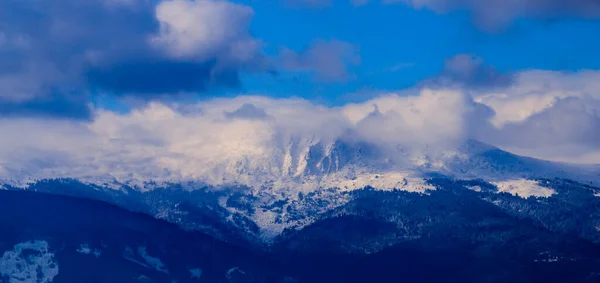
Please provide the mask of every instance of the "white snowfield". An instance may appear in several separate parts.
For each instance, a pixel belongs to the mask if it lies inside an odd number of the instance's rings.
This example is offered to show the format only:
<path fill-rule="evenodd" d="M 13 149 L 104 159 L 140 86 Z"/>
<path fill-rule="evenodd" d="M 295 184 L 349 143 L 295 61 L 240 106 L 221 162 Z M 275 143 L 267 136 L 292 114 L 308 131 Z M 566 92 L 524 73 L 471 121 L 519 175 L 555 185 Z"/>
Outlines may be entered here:
<path fill-rule="evenodd" d="M 9 283 L 50 283 L 59 272 L 59 266 L 54 257 L 54 253 L 50 252 L 48 243 L 45 241 L 32 241 L 18 244 L 14 246 L 13 250 L 6 251 L 0 259 L 0 279 L 7 278 Z"/>
<path fill-rule="evenodd" d="M 515 196 L 518 196 L 523 198 L 538 197 L 548 198 L 557 193 L 552 189 L 540 186 L 537 181 L 522 179 L 517 180 L 512 180 L 501 182 L 492 183 L 498 187 L 498 192 L 504 192 L 509 193 Z"/>

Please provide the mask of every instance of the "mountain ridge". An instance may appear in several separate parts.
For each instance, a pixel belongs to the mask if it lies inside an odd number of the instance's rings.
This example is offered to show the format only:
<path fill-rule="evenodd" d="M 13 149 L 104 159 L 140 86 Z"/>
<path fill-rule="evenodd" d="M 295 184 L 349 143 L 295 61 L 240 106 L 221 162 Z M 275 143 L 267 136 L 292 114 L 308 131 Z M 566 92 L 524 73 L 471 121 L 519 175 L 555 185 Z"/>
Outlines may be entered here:
<path fill-rule="evenodd" d="M 480 180 L 486 185 L 468 186 L 469 190 L 484 195 L 491 191 L 497 194 L 507 194 L 523 198 L 551 198 L 563 193 L 542 180 L 565 179 L 577 180 L 581 184 L 592 185 L 592 191 L 600 196 L 600 191 L 594 188 L 597 175 L 593 166 L 582 166 L 544 161 L 512 154 L 495 147 L 473 140 L 467 140 L 455 149 L 431 157 L 423 156 L 421 165 L 406 170 L 385 158 L 381 161 L 382 155 L 376 152 L 379 148 L 369 149 L 371 145 L 335 142 L 324 145 L 320 143 L 308 148 L 304 166 L 298 159 L 296 164 L 301 164 L 302 174 L 273 180 L 263 179 L 271 173 L 244 171 L 245 176 L 256 177 L 248 183 L 224 180 L 220 183 L 210 184 L 201 180 L 164 181 L 149 179 L 138 179 L 128 182 L 105 182 L 101 179 L 69 178 L 44 178 L 27 182 L 5 182 L 0 188 L 15 190 L 25 189 L 101 200 L 178 224 L 187 229 L 204 231 L 219 238 L 251 242 L 255 244 L 270 243 L 289 229 L 301 230 L 329 213 L 349 203 L 367 187 L 389 192 L 401 191 L 425 198 L 441 188 L 433 181 L 440 178 L 459 181 Z M 382 165 L 370 167 L 372 161 Z M 406 151 L 400 156 L 408 156 L 411 151 Z M 230 174 L 238 174 L 240 170 L 233 170 Z M 481 186 L 493 188 L 483 190 Z"/>
<path fill-rule="evenodd" d="M 180 173 L 163 170 L 164 176 L 156 175 L 146 175 L 142 172 L 128 171 L 103 173 L 102 170 L 79 173 L 61 174 L 48 164 L 49 171 L 37 176 L 35 170 L 28 172 L 26 168 L 7 170 L 8 166 L 4 166 L 4 174 L 0 175 L 1 182 L 15 186 L 23 186 L 36 180 L 70 178 L 86 183 L 118 189 L 124 185 L 141 190 L 148 190 L 163 184 L 189 184 L 192 189 L 201 186 L 246 186 L 259 189 L 264 188 L 279 192 L 292 187 L 296 191 L 307 192 L 320 188 L 329 188 L 336 187 L 342 189 L 350 183 L 350 189 L 358 189 L 370 184 L 361 184 L 357 187 L 352 185 L 352 181 L 362 177 L 368 176 L 370 182 L 374 182 L 376 175 L 382 175 L 382 180 L 377 180 L 379 189 L 392 189 L 400 183 L 406 183 L 404 179 L 414 181 L 416 186 L 424 185 L 419 180 L 440 174 L 457 179 L 476 179 L 503 180 L 530 178 L 552 178 L 556 177 L 572 179 L 583 182 L 598 182 L 600 178 L 600 165 L 583 165 L 553 162 L 515 155 L 490 145 L 470 139 L 453 148 L 427 154 L 428 146 L 421 146 L 422 151 L 398 146 L 391 152 L 385 152 L 390 148 L 362 142 L 336 140 L 328 143 L 308 139 L 306 146 L 301 149 L 302 154 L 291 155 L 292 148 L 288 148 L 285 154 L 272 156 L 272 160 L 255 159 L 251 156 L 244 156 L 239 160 L 234 160 L 226 164 L 213 164 L 213 168 L 193 167 L 184 169 L 188 171 L 198 170 L 210 173 L 208 177 L 198 174 L 185 177 Z M 124 179 L 116 176 L 124 173 L 130 177 Z M 414 191 L 425 191 L 418 188 Z"/>

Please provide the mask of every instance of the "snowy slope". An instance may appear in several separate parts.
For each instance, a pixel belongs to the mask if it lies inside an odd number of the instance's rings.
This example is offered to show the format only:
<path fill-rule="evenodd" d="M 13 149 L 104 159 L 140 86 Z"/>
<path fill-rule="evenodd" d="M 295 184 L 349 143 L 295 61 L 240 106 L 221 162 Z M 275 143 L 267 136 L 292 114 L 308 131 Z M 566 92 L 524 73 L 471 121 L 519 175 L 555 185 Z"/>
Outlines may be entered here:
<path fill-rule="evenodd" d="M 356 141 L 350 137 L 329 142 L 315 139 L 293 139 L 284 147 L 279 146 L 253 152 L 249 149 L 243 149 L 246 153 L 210 159 L 205 156 L 188 156 L 168 159 L 157 154 L 148 153 L 148 159 L 158 158 L 160 162 L 150 161 L 141 166 L 133 164 L 106 158 L 77 162 L 73 164 L 57 162 L 53 163 L 30 161 L 27 167 L 15 167 L 23 164 L 4 164 L 0 173 L 3 183 L 20 186 L 42 179 L 71 178 L 87 183 L 119 189 L 123 184 L 147 191 L 167 183 L 191 183 L 213 186 L 245 185 L 256 190 L 267 190 L 275 194 L 295 195 L 299 192 L 307 193 L 322 188 L 339 188 L 343 190 L 356 190 L 368 185 L 381 189 L 397 189 L 422 193 L 431 188 L 425 185 L 423 181 L 434 173 L 461 179 L 482 179 L 492 181 L 506 181 L 524 179 L 561 177 L 587 182 L 594 182 L 600 179 L 598 167 L 555 163 L 517 156 L 488 145 L 470 140 L 452 148 L 431 150 L 426 146 L 408 148 L 397 145 L 393 147 Z M 242 148 L 248 145 L 238 145 Z"/>
<path fill-rule="evenodd" d="M 253 231 L 251 227 L 256 224 L 258 231 L 251 232 L 265 241 L 273 239 L 289 228 L 299 229 L 314 222 L 321 215 L 352 200 L 346 193 L 370 187 L 380 190 L 398 190 L 425 195 L 436 188 L 427 182 L 428 178 L 442 176 L 464 180 L 480 179 L 495 185 L 498 192 L 505 192 L 522 197 L 549 197 L 557 193 L 534 180 L 541 178 L 565 178 L 595 184 L 599 178 L 597 169 L 592 166 L 579 166 L 549 162 L 517 156 L 477 141 L 469 140 L 451 148 L 432 150 L 426 146 L 414 147 L 388 146 L 357 141 L 349 134 L 345 138 L 328 142 L 316 139 L 293 139 L 284 146 L 273 147 L 266 151 L 253 152 L 249 149 L 243 149 L 247 154 L 235 154 L 210 160 L 202 157 L 171 158 L 169 167 L 178 169 L 155 168 L 156 162 L 149 162 L 147 167 L 131 168 L 125 163 L 116 163 L 110 159 L 98 159 L 84 163 L 79 167 L 61 167 L 61 163 L 47 164 L 41 163 L 29 168 L 17 168 L 3 167 L 4 184 L 24 188 L 44 179 L 71 178 L 92 186 L 93 190 L 105 189 L 109 191 L 126 192 L 116 197 L 110 197 L 118 203 L 129 203 L 122 198 L 132 198 L 148 207 L 144 211 L 161 218 L 197 229 L 198 223 L 189 223 L 184 216 L 190 213 L 177 207 L 185 198 L 177 199 L 165 193 L 159 202 L 134 199 L 145 198 L 144 194 L 156 190 L 168 190 L 175 187 L 190 191 L 207 188 L 217 191 L 215 204 L 224 210 L 216 217 L 224 217 L 226 221 L 244 230 Z M 141 195 L 134 195 L 126 190 L 139 191 Z M 230 190 L 230 188 L 243 187 L 243 191 Z M 245 197 L 235 199 L 240 193 Z M 252 223 L 249 227 L 244 221 Z"/>

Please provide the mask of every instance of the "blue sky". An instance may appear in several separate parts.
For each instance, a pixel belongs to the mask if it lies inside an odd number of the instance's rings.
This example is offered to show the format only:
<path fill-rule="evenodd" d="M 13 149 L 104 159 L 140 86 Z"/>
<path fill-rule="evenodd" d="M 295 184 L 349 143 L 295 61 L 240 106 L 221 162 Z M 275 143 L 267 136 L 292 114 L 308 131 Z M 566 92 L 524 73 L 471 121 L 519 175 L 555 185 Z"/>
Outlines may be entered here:
<path fill-rule="evenodd" d="M 343 103 L 348 99 L 360 99 L 367 96 L 346 94 L 365 93 L 408 88 L 425 79 L 435 76 L 443 69 L 445 60 L 462 53 L 474 54 L 484 59 L 486 63 L 495 67 L 500 72 L 514 72 L 533 69 L 574 71 L 584 69 L 600 69 L 600 58 L 597 54 L 600 46 L 600 21 L 574 18 L 551 21 L 540 21 L 533 19 L 520 19 L 501 31 L 489 32 L 478 28 L 472 21 L 469 13 L 458 11 L 442 14 L 429 10 L 416 10 L 404 5 L 386 5 L 375 3 L 360 7 L 354 7 L 349 2 L 339 1 L 329 8 L 291 8 L 266 1 L 240 1 L 253 7 L 256 16 L 250 29 L 257 37 L 267 42 L 267 52 L 275 54 L 282 45 L 297 50 L 306 49 L 315 38 L 334 39 L 345 41 L 356 45 L 360 48 L 361 64 L 351 69 L 355 76 L 344 83 L 315 83 L 300 74 L 283 75 L 279 78 L 249 76 L 245 78 L 244 92 L 281 96 L 293 95 L 335 104 Z"/>

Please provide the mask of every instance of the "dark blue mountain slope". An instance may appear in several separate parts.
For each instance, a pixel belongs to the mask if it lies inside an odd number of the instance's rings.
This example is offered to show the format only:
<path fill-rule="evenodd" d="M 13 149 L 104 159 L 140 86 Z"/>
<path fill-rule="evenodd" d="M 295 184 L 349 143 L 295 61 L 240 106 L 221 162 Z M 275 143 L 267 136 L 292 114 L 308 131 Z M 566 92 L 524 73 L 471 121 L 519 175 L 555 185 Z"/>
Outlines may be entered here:
<path fill-rule="evenodd" d="M 506 193 L 499 193 L 495 185 L 479 180 L 464 181 L 441 178 L 428 181 L 438 189 L 425 194 L 367 189 L 350 192 L 350 201 L 315 217 L 314 223 L 300 229 L 289 229 L 268 245 L 251 243 L 243 233 L 254 233 L 253 229 L 228 229 L 235 217 L 216 205 L 219 195 L 209 190 L 188 191 L 173 189 L 140 194 L 135 202 L 123 204 L 121 197 L 73 182 L 48 181 L 33 188 L 39 192 L 15 191 L 0 191 L 0 255 L 12 260 L 22 244 L 34 240 L 47 242 L 53 256 L 47 272 L 54 271 L 52 263 L 59 265 L 52 282 L 288 282 L 309 283 L 397 282 L 518 283 L 557 283 L 600 282 L 600 248 L 596 226 L 600 215 L 598 188 L 562 179 L 538 180 L 558 193 L 548 198 L 523 198 Z M 176 225 L 99 201 L 40 193 L 45 191 L 95 198 L 150 214 L 155 212 L 147 207 L 167 207 L 176 205 L 180 214 L 173 214 L 171 219 L 185 219 Z M 204 230 L 230 234 L 226 242 L 207 234 L 191 231 L 200 222 Z M 232 195 L 228 201 L 238 209 L 271 209 L 251 206 Z M 0 265 L 0 275 L 7 268 Z M 114 194 L 132 193 L 117 190 Z"/>
<path fill-rule="evenodd" d="M 52 282 L 141 282 L 284 282 L 285 277 L 278 274 L 278 269 L 267 263 L 267 258 L 243 248 L 221 242 L 201 233 L 184 231 L 175 225 L 143 214 L 131 212 L 109 204 L 97 201 L 23 191 L 0 191 L 0 257 L 4 253 L 4 259 L 9 259 L 12 252 L 17 251 L 17 245 L 34 241 L 45 241 L 53 255 L 53 261 L 58 267 L 58 274 L 54 277 Z M 0 282 L 50 282 L 41 280 L 39 275 L 37 281 L 10 281 L 11 275 L 6 266 L 7 262 L 1 262 L 0 267 Z M 21 268 L 12 271 L 15 277 L 15 272 L 26 270 Z M 23 251 L 22 257 L 27 258 L 27 253 Z M 35 254 L 39 251 L 26 251 Z"/>
<path fill-rule="evenodd" d="M 284 265 L 293 268 L 285 271 L 306 282 L 521 282 L 525 283 L 534 282 L 547 283 L 600 282 L 600 246 L 584 237 L 577 231 L 555 229 L 558 224 L 570 227 L 575 224 L 563 222 L 552 226 L 533 218 L 521 216 L 529 208 L 528 215 L 548 215 L 550 210 L 562 208 L 540 204 L 541 200 L 532 199 L 526 200 L 506 194 L 481 194 L 464 188 L 462 183 L 445 180 L 435 180 L 444 186 L 426 197 L 401 191 L 387 192 L 368 189 L 358 192 L 354 200 L 330 213 L 321 220 L 299 231 L 289 231 L 279 239 L 272 252 Z M 498 205 L 498 200 L 520 204 L 521 214 Z M 313 270 L 309 273 L 297 272 L 300 270 Z M 496 199 L 486 199 L 492 196 Z"/>

